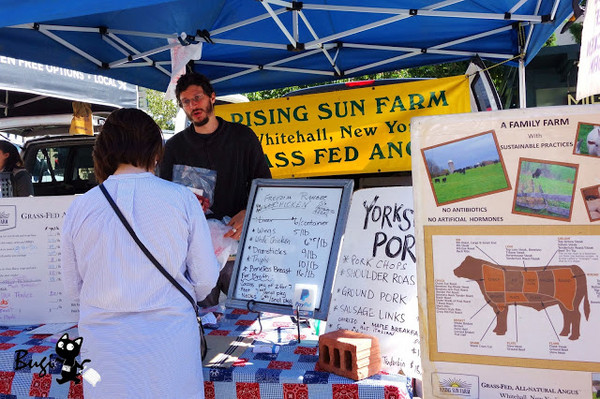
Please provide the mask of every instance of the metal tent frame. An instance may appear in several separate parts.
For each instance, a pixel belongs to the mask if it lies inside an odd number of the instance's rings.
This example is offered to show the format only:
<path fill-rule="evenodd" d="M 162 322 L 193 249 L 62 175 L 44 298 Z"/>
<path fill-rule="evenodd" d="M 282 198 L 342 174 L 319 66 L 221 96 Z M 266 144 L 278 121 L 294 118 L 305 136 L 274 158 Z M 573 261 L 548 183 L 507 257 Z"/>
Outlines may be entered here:
<path fill-rule="evenodd" d="M 138 0 L 128 9 L 124 0 L 124 10 L 100 12 L 54 20 L 41 19 L 9 26 L 11 18 L 0 19 L 0 53 L 33 60 L 45 59 L 47 63 L 109 76 L 146 87 L 164 91 L 171 77 L 170 49 L 202 42 L 202 58 L 193 62 L 193 68 L 209 77 L 219 94 L 254 91 L 300 84 L 314 83 L 409 67 L 467 60 L 476 55 L 494 63 L 506 62 L 519 67 L 521 103 L 524 107 L 524 68 L 548 38 L 573 12 L 571 0 L 446 0 L 442 1 L 376 0 L 366 7 L 362 1 L 352 0 L 331 4 L 325 0 L 304 2 L 273 0 L 225 0 L 206 2 L 194 0 L 153 1 L 150 5 L 141 8 Z M 0 6 L 8 0 L 0 0 Z"/>

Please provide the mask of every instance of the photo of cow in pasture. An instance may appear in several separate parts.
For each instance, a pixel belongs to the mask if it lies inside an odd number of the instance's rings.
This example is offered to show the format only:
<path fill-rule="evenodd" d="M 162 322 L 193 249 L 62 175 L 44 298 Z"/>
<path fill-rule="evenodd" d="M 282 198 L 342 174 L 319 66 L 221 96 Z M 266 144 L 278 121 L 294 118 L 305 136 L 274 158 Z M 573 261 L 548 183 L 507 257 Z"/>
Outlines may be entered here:
<path fill-rule="evenodd" d="M 578 165 L 525 158 L 520 158 L 513 207 L 513 213 L 517 214 L 556 219 L 570 222 L 572 211 L 574 193 L 577 179 Z"/>
<path fill-rule="evenodd" d="M 573 154 L 578 155 L 582 155 L 596 157 L 600 157 L 600 125 L 596 124 L 586 123 L 579 122 L 575 140 L 575 145 L 573 150 Z"/>
<path fill-rule="evenodd" d="M 508 309 L 510 305 L 530 307 L 539 311 L 555 305 L 559 307 L 563 317 L 563 326 L 560 336 L 568 336 L 570 340 L 577 340 L 580 336 L 581 313 L 579 309 L 582 302 L 585 319 L 589 320 L 590 310 L 586 274 L 578 265 L 526 267 L 497 265 L 485 260 L 467 256 L 453 272 L 456 277 L 465 278 L 474 281 L 479 285 L 484 301 L 491 306 L 496 316 L 496 326 L 493 331 L 498 335 L 505 335 L 507 331 L 507 319 Z"/>
<path fill-rule="evenodd" d="M 489 131 L 422 149 L 422 153 L 434 197 L 437 205 L 441 205 L 509 190 L 511 186 L 501 154 L 494 131 Z"/>

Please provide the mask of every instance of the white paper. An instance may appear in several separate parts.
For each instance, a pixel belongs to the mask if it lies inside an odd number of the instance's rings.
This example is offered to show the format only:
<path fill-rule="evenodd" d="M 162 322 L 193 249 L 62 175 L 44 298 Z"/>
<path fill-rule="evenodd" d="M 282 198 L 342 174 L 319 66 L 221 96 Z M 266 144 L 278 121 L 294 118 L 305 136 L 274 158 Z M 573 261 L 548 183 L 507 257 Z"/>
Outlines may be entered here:
<path fill-rule="evenodd" d="M 578 68 L 578 74 L 576 98 L 578 101 L 586 97 L 600 93 L 600 48 L 598 44 L 600 41 L 600 26 L 597 13 L 600 8 L 600 0 L 588 0 L 586 3 L 584 20 L 581 40 L 580 57 Z"/>
<path fill-rule="evenodd" d="M 0 325 L 23 325 L 27 324 L 77 322 L 79 317 L 79 302 L 65 295 L 62 278 L 61 263 L 61 230 L 65 213 L 75 196 L 58 196 L 54 197 L 25 197 L 0 199 Z"/>
<path fill-rule="evenodd" d="M 179 78 L 186 72 L 186 65 L 191 60 L 198 60 L 201 58 L 202 50 L 202 42 L 195 44 L 190 44 L 186 46 L 178 45 L 175 46 L 170 49 L 171 59 L 171 77 L 169 85 L 165 93 L 165 99 L 176 100 L 175 91 L 175 87 Z M 178 43 L 178 39 L 168 39 L 170 45 L 171 44 Z M 182 38 L 186 37 L 185 33 L 182 33 Z"/>

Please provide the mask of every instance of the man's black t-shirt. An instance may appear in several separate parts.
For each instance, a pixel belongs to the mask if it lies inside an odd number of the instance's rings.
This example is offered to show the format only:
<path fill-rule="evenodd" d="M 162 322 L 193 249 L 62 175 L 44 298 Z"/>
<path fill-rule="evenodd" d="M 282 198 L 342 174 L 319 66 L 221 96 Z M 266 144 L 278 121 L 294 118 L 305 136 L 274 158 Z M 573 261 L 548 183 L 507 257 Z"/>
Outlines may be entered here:
<path fill-rule="evenodd" d="M 200 134 L 195 132 L 193 125 L 178 133 L 166 142 L 164 156 L 159 168 L 159 177 L 173 181 L 173 166 L 178 165 L 184 165 L 216 171 L 216 182 L 213 201 L 210 207 L 211 213 L 206 217 L 215 217 L 220 219 L 224 216 L 232 217 L 240 211 L 246 208 L 251 185 L 253 178 L 270 178 L 271 174 L 258 138 L 250 128 L 241 124 L 228 122 L 218 117 L 219 125 L 216 131 L 210 134 Z"/>

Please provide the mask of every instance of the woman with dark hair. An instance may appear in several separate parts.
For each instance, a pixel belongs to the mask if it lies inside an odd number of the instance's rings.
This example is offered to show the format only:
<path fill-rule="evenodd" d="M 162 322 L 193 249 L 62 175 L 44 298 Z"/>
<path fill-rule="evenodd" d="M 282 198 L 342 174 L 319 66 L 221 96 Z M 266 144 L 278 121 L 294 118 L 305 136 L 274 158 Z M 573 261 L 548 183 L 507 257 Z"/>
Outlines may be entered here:
<path fill-rule="evenodd" d="M 22 197 L 29 196 L 34 194 L 31 176 L 23 166 L 23 162 L 18 151 L 17 147 L 8 141 L 0 140 L 0 172 L 9 172 L 12 189 L 12 196 L 17 197 Z"/>
<path fill-rule="evenodd" d="M 192 305 L 146 256 L 128 232 L 98 186 L 75 199 L 67 212 L 62 232 L 62 272 L 66 291 L 80 300 L 79 334 L 82 339 L 81 360 L 90 359 L 86 366 L 99 373 L 99 381 L 84 377 L 84 393 L 86 398 L 204 398 L 198 325 Z M 193 193 L 186 187 L 160 179 L 152 173 L 162 154 L 163 142 L 161 130 L 151 117 L 138 109 L 120 109 L 109 114 L 97 138 L 93 154 L 96 175 L 144 245 L 173 278 L 196 300 L 203 299 L 215 284 L 219 273 L 208 226 L 201 207 Z"/>

